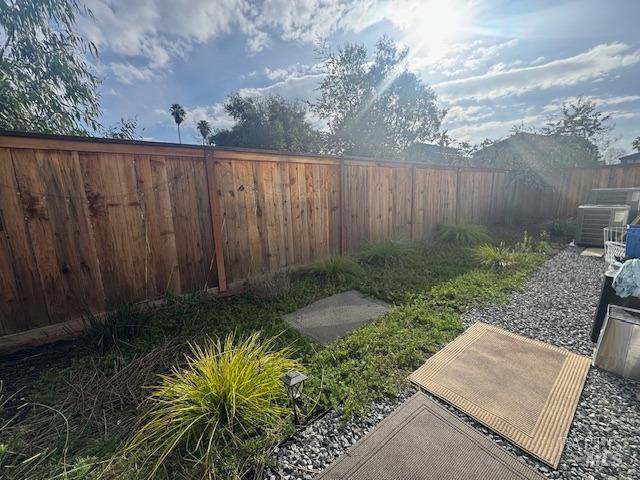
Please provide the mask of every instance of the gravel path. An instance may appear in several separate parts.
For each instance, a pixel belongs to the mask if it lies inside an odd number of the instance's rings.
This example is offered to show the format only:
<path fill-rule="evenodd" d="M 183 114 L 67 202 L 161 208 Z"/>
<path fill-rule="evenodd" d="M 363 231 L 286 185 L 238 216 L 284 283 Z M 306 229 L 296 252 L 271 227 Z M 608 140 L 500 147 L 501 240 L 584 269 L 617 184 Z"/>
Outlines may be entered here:
<path fill-rule="evenodd" d="M 576 479 L 636 480 L 640 478 L 640 386 L 635 382 L 624 380 L 600 370 L 592 368 L 589 373 L 558 469 L 554 470 L 542 464 L 482 426 L 466 415 L 441 402 L 448 409 L 505 448 L 521 458 L 549 478 Z M 566 249 L 548 260 L 528 281 L 523 291 L 512 294 L 506 304 L 475 309 L 462 316 L 467 327 L 477 321 L 482 321 L 589 356 L 593 348 L 589 334 L 601 286 L 601 277 L 604 266 L 601 260 L 579 256 L 574 250 Z M 370 415 L 365 419 L 354 419 L 343 425 L 338 415 L 333 411 L 297 434 L 295 438 L 277 451 L 278 465 L 273 471 L 268 471 L 265 478 L 311 479 L 315 473 L 326 467 L 414 392 L 409 388 L 401 397 L 380 400 L 372 405 Z"/>

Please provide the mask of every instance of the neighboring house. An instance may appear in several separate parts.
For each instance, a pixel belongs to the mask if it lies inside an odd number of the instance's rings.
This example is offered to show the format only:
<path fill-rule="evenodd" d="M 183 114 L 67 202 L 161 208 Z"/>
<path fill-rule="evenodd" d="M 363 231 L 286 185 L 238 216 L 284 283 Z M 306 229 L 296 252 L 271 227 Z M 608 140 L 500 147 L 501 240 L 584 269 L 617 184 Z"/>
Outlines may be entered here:
<path fill-rule="evenodd" d="M 406 161 L 425 163 L 428 164 L 467 165 L 471 159 L 463 155 L 458 149 L 454 148 L 431 144 L 419 143 L 415 143 L 406 150 Z"/>
<path fill-rule="evenodd" d="M 631 164 L 640 163 L 640 152 L 636 152 L 631 154 L 619 157 L 620 163 L 624 165 Z"/>
<path fill-rule="evenodd" d="M 476 151 L 473 157 L 473 164 L 477 166 L 530 170 L 536 172 L 542 172 L 551 170 L 555 168 L 565 168 L 595 165 L 598 163 L 598 148 L 584 138 L 576 136 L 548 135 L 521 132 Z"/>

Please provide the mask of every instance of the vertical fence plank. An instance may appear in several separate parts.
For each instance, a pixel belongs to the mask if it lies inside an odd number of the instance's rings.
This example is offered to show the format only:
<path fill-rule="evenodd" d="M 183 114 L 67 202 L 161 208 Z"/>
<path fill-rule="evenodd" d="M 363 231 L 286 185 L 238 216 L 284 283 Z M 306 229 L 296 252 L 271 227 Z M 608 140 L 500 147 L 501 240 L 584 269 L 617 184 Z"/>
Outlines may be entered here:
<path fill-rule="evenodd" d="M 2 185 L 0 187 L 0 250 L 1 284 L 0 300 L 2 304 L 0 320 L 3 324 L 2 329 L 3 334 L 9 334 L 46 324 L 48 316 L 35 260 L 26 228 L 19 191 L 12 162 L 10 149 L 0 148 L 0 177 Z"/>
<path fill-rule="evenodd" d="M 205 168 L 210 205 L 212 232 L 214 247 L 215 260 L 218 279 L 218 287 L 220 292 L 227 291 L 227 286 L 223 247 L 223 230 L 222 221 L 220 213 L 220 198 L 223 194 L 217 187 L 215 167 L 216 166 L 214 149 L 205 151 Z"/>
<path fill-rule="evenodd" d="M 51 203 L 47 195 L 47 187 L 40 174 L 48 176 L 53 165 L 51 161 L 44 166 L 42 158 L 37 159 L 35 150 L 16 150 L 11 153 L 18 186 L 21 192 L 22 206 L 25 217 L 29 239 L 33 249 L 37 271 L 41 283 L 49 319 L 48 323 L 56 323 L 56 319 L 68 317 L 69 312 L 68 298 L 73 295 L 67 277 L 62 273 L 66 268 L 66 256 L 57 250 L 59 246 L 56 241 L 56 234 L 52 227 L 51 210 Z"/>

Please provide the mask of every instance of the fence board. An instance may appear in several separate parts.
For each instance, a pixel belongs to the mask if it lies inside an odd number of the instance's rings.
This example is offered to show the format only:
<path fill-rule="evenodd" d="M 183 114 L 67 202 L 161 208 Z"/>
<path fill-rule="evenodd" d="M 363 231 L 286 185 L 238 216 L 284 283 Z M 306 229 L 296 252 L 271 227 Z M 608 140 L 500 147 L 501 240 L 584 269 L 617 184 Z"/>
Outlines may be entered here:
<path fill-rule="evenodd" d="M 432 235 L 439 224 L 448 224 L 455 223 L 456 207 L 457 175 L 455 170 L 416 168 L 415 172 L 416 176 L 414 196 L 414 239 L 421 239 L 427 238 Z"/>
<path fill-rule="evenodd" d="M 52 218 L 52 201 L 55 197 L 47 197 L 43 193 L 49 190 L 47 182 L 52 182 L 51 169 L 55 167 L 51 158 L 49 162 L 43 161 L 41 154 L 36 159 L 36 152 L 32 150 L 20 150 L 12 152 L 13 165 L 18 186 L 21 192 L 22 205 L 29 237 L 35 256 L 35 261 L 38 275 L 41 280 L 46 307 L 50 318 L 65 318 L 74 310 L 69 301 L 73 294 L 67 278 L 61 271 L 69 260 L 59 248 L 53 226 L 57 218 Z M 52 189 L 55 193 L 60 191 L 59 184 L 53 184 Z"/>
<path fill-rule="evenodd" d="M 45 300 L 42 282 L 38 270 L 34 253 L 26 224 L 26 218 L 22 208 L 21 197 L 13 165 L 12 156 L 10 149 L 0 149 L 0 176 L 3 186 L 3 191 L 0 197 L 0 203 L 4 232 L 4 250 L 9 254 L 14 273 L 16 287 L 18 291 L 18 297 L 19 305 L 15 307 L 6 306 L 5 310 L 12 308 L 19 317 L 15 320 L 22 326 L 21 331 L 35 328 L 49 324 L 50 320 Z M 5 328 L 10 333 L 14 333 L 16 329 L 15 325 Z M 10 279 L 5 281 L 10 284 Z"/>
<path fill-rule="evenodd" d="M 166 157 L 166 164 L 170 200 L 172 208 L 173 221 L 181 288 L 183 292 L 195 291 L 216 286 L 216 271 L 214 263 L 214 252 L 212 234 L 210 204 L 204 164 L 201 159 L 186 160 L 178 157 Z"/>
<path fill-rule="evenodd" d="M 488 223 L 491 204 L 491 196 L 493 176 L 492 172 L 468 170 L 461 169 L 458 178 L 458 183 L 457 187 L 459 192 L 458 219 L 459 222 L 481 223 Z"/>

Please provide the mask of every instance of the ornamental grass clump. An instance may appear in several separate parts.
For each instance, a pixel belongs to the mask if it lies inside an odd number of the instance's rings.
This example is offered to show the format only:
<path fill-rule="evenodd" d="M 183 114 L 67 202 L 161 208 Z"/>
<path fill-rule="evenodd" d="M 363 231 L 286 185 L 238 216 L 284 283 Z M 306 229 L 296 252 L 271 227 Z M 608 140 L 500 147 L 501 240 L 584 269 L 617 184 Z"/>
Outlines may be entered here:
<path fill-rule="evenodd" d="M 476 248 L 474 252 L 474 256 L 483 267 L 499 270 L 506 270 L 518 267 L 526 263 L 528 259 L 527 253 L 516 251 L 506 247 L 502 244 L 498 246 L 488 244 L 484 244 Z"/>
<path fill-rule="evenodd" d="M 338 256 L 316 262 L 302 268 L 298 271 L 298 275 L 312 277 L 322 281 L 343 282 L 355 281 L 364 274 L 362 267 L 356 262 L 350 258 L 342 256 Z"/>
<path fill-rule="evenodd" d="M 291 352 L 288 348 L 273 350 L 274 340 L 261 341 L 257 333 L 237 342 L 232 334 L 223 340 L 209 340 L 204 346 L 192 345 L 184 368 L 175 368 L 170 374 L 162 376 L 160 385 L 152 388 L 148 401 L 148 408 L 126 449 L 127 453 L 132 454 L 137 464 L 148 470 L 148 478 L 154 477 L 162 470 L 171 477 L 178 470 L 192 478 L 238 478 L 257 463 L 266 449 L 278 440 L 288 424 L 288 417 L 291 412 L 286 391 L 280 377 L 289 370 L 302 368 L 298 361 L 289 358 Z"/>
<path fill-rule="evenodd" d="M 483 226 L 475 224 L 453 224 L 451 225 L 440 225 L 436 231 L 435 240 L 436 244 L 444 245 L 473 246 L 492 242 L 487 230 Z"/>

